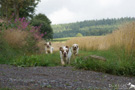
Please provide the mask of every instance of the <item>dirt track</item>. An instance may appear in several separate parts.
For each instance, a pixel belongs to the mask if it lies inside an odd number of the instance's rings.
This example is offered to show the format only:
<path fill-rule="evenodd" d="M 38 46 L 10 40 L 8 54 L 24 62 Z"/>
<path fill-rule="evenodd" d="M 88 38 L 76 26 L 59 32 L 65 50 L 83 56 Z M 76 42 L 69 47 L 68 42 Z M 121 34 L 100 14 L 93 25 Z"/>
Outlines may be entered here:
<path fill-rule="evenodd" d="M 110 75 L 98 72 L 91 71 L 77 70 L 76 70 L 72 67 L 64 67 L 60 66 L 54 67 L 18 67 L 7 65 L 0 65 L 0 87 L 3 88 L 7 87 L 10 88 L 21 90 L 81 90 L 83 89 L 96 90 L 92 88 L 96 88 L 99 90 L 112 90 L 112 87 L 116 86 L 117 87 L 118 85 L 119 90 L 125 90 L 129 87 L 126 84 L 130 82 L 133 84 L 135 84 L 135 77 L 126 77 Z"/>

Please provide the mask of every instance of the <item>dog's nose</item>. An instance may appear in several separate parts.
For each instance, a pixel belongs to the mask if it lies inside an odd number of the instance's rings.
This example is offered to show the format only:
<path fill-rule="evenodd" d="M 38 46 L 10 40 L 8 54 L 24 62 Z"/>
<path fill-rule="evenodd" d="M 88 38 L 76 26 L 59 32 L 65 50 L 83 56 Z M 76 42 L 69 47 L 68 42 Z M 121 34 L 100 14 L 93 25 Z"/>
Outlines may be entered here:
<path fill-rule="evenodd" d="M 76 47 L 74 47 L 74 50 L 76 50 Z"/>
<path fill-rule="evenodd" d="M 49 48 L 49 45 L 47 45 L 47 48 Z"/>
<path fill-rule="evenodd" d="M 64 57 L 66 57 L 66 53 L 64 51 Z"/>

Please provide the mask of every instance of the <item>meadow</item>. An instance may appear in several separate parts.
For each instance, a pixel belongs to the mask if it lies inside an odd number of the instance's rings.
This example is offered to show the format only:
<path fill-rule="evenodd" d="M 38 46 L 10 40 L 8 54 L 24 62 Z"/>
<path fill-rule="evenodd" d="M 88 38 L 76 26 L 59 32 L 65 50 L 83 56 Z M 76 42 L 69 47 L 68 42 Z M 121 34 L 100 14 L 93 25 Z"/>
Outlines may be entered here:
<path fill-rule="evenodd" d="M 135 75 L 135 69 L 134 71 L 135 65 L 135 29 L 135 23 L 133 22 L 134 23 L 126 24 L 123 26 L 122 26 L 117 30 L 116 30 L 111 34 L 103 36 L 101 36 L 95 37 L 97 36 L 90 37 L 86 37 L 74 38 L 70 40 L 69 40 L 65 43 L 70 46 L 74 43 L 77 42 L 75 43 L 79 44 L 80 49 L 92 54 L 105 57 L 107 59 L 105 62 L 93 59 L 94 58 L 90 58 L 84 59 L 85 55 L 81 55 L 83 56 L 81 58 L 77 58 L 76 57 L 74 66 L 77 68 L 82 69 L 91 70 L 103 72 L 118 75 Z"/>
<path fill-rule="evenodd" d="M 72 46 L 72 44 L 76 43 L 78 44 L 80 49 L 79 54 L 78 56 L 72 56 L 70 67 L 71 65 L 77 69 L 91 70 L 112 74 L 118 75 L 135 76 L 135 69 L 134 71 L 135 65 L 135 23 L 133 22 L 124 25 L 117 30 L 110 34 L 102 36 L 97 36 L 81 37 L 67 38 L 55 39 L 52 41 L 52 45 L 54 48 L 54 53 L 52 54 L 45 54 L 44 50 L 44 46 L 45 40 L 42 40 L 39 36 L 38 39 L 32 36 L 33 32 L 32 33 L 24 30 L 13 29 L 13 30 L 9 29 L 1 31 L 0 34 L 0 64 L 8 64 L 17 66 L 21 67 L 25 67 L 46 66 L 60 66 L 61 64 L 60 62 L 59 47 L 65 45 Z M 106 58 L 106 61 L 97 60 L 87 56 L 92 55 L 102 56 L 102 57 Z"/>

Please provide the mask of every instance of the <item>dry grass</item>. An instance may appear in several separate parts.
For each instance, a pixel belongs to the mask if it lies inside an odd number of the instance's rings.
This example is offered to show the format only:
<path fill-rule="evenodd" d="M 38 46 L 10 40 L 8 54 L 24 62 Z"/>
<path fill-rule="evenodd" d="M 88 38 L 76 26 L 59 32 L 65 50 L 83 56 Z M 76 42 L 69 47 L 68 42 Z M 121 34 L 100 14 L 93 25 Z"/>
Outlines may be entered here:
<path fill-rule="evenodd" d="M 23 47 L 26 43 L 26 39 L 28 35 L 29 34 L 25 31 L 17 30 L 6 30 L 5 29 L 3 37 L 5 41 L 6 40 L 9 45 L 14 48 L 19 48 Z"/>
<path fill-rule="evenodd" d="M 66 44 L 67 45 L 72 46 L 72 44 L 77 43 L 75 44 L 79 44 L 79 48 L 81 49 L 94 50 L 100 48 L 104 48 L 104 45 L 102 45 L 103 39 L 104 41 L 105 36 L 92 36 L 90 37 L 76 37 L 72 39 L 67 41 Z"/>
<path fill-rule="evenodd" d="M 37 45 L 39 48 L 39 52 L 41 53 L 45 53 L 45 48 L 44 43 L 45 45 L 45 40 L 40 40 L 37 44 Z"/>
<path fill-rule="evenodd" d="M 37 43 L 37 47 L 38 46 L 40 50 L 38 51 L 41 53 L 45 53 L 45 48 L 44 43 L 45 45 L 45 40 L 41 40 Z M 54 47 L 54 51 L 59 51 L 59 47 L 66 45 L 65 44 L 65 42 L 52 42 L 52 47 Z"/>
<path fill-rule="evenodd" d="M 65 45 L 65 42 L 53 42 L 52 45 L 54 47 L 54 51 L 58 51 L 60 47 Z"/>
<path fill-rule="evenodd" d="M 80 49 L 89 50 L 106 50 L 114 46 L 119 47 L 125 47 L 125 49 L 129 52 L 135 50 L 135 23 L 133 22 L 131 23 L 129 23 L 124 25 L 117 30 L 115 31 L 111 34 L 103 36 L 98 36 L 84 37 L 80 37 L 74 38 L 70 40 L 69 40 L 65 43 L 70 46 L 75 43 L 79 44 Z"/>

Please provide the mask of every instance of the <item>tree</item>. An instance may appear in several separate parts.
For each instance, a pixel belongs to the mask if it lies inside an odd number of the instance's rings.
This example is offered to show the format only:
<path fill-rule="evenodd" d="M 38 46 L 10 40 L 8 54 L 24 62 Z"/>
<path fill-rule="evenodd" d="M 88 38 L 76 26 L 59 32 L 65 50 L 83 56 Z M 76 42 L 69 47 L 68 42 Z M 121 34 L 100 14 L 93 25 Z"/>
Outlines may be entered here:
<path fill-rule="evenodd" d="M 76 36 L 77 37 L 82 37 L 83 35 L 81 33 L 77 33 Z"/>
<path fill-rule="evenodd" d="M 51 26 L 51 22 L 47 17 L 46 15 L 40 13 L 40 14 L 37 15 L 33 17 L 32 22 L 31 20 L 31 25 L 36 26 L 40 26 L 41 24 L 40 32 L 44 34 L 43 38 L 48 39 L 52 39 L 53 37 L 53 30 Z"/>
<path fill-rule="evenodd" d="M 41 0 L 0 0 L 0 7 L 1 5 L 0 9 L 1 15 L 0 13 L 1 16 L 6 18 L 10 18 L 12 14 L 14 14 L 14 18 L 25 17 L 25 18 L 32 17 L 33 13 L 34 15 L 35 8 L 39 2 Z"/>

